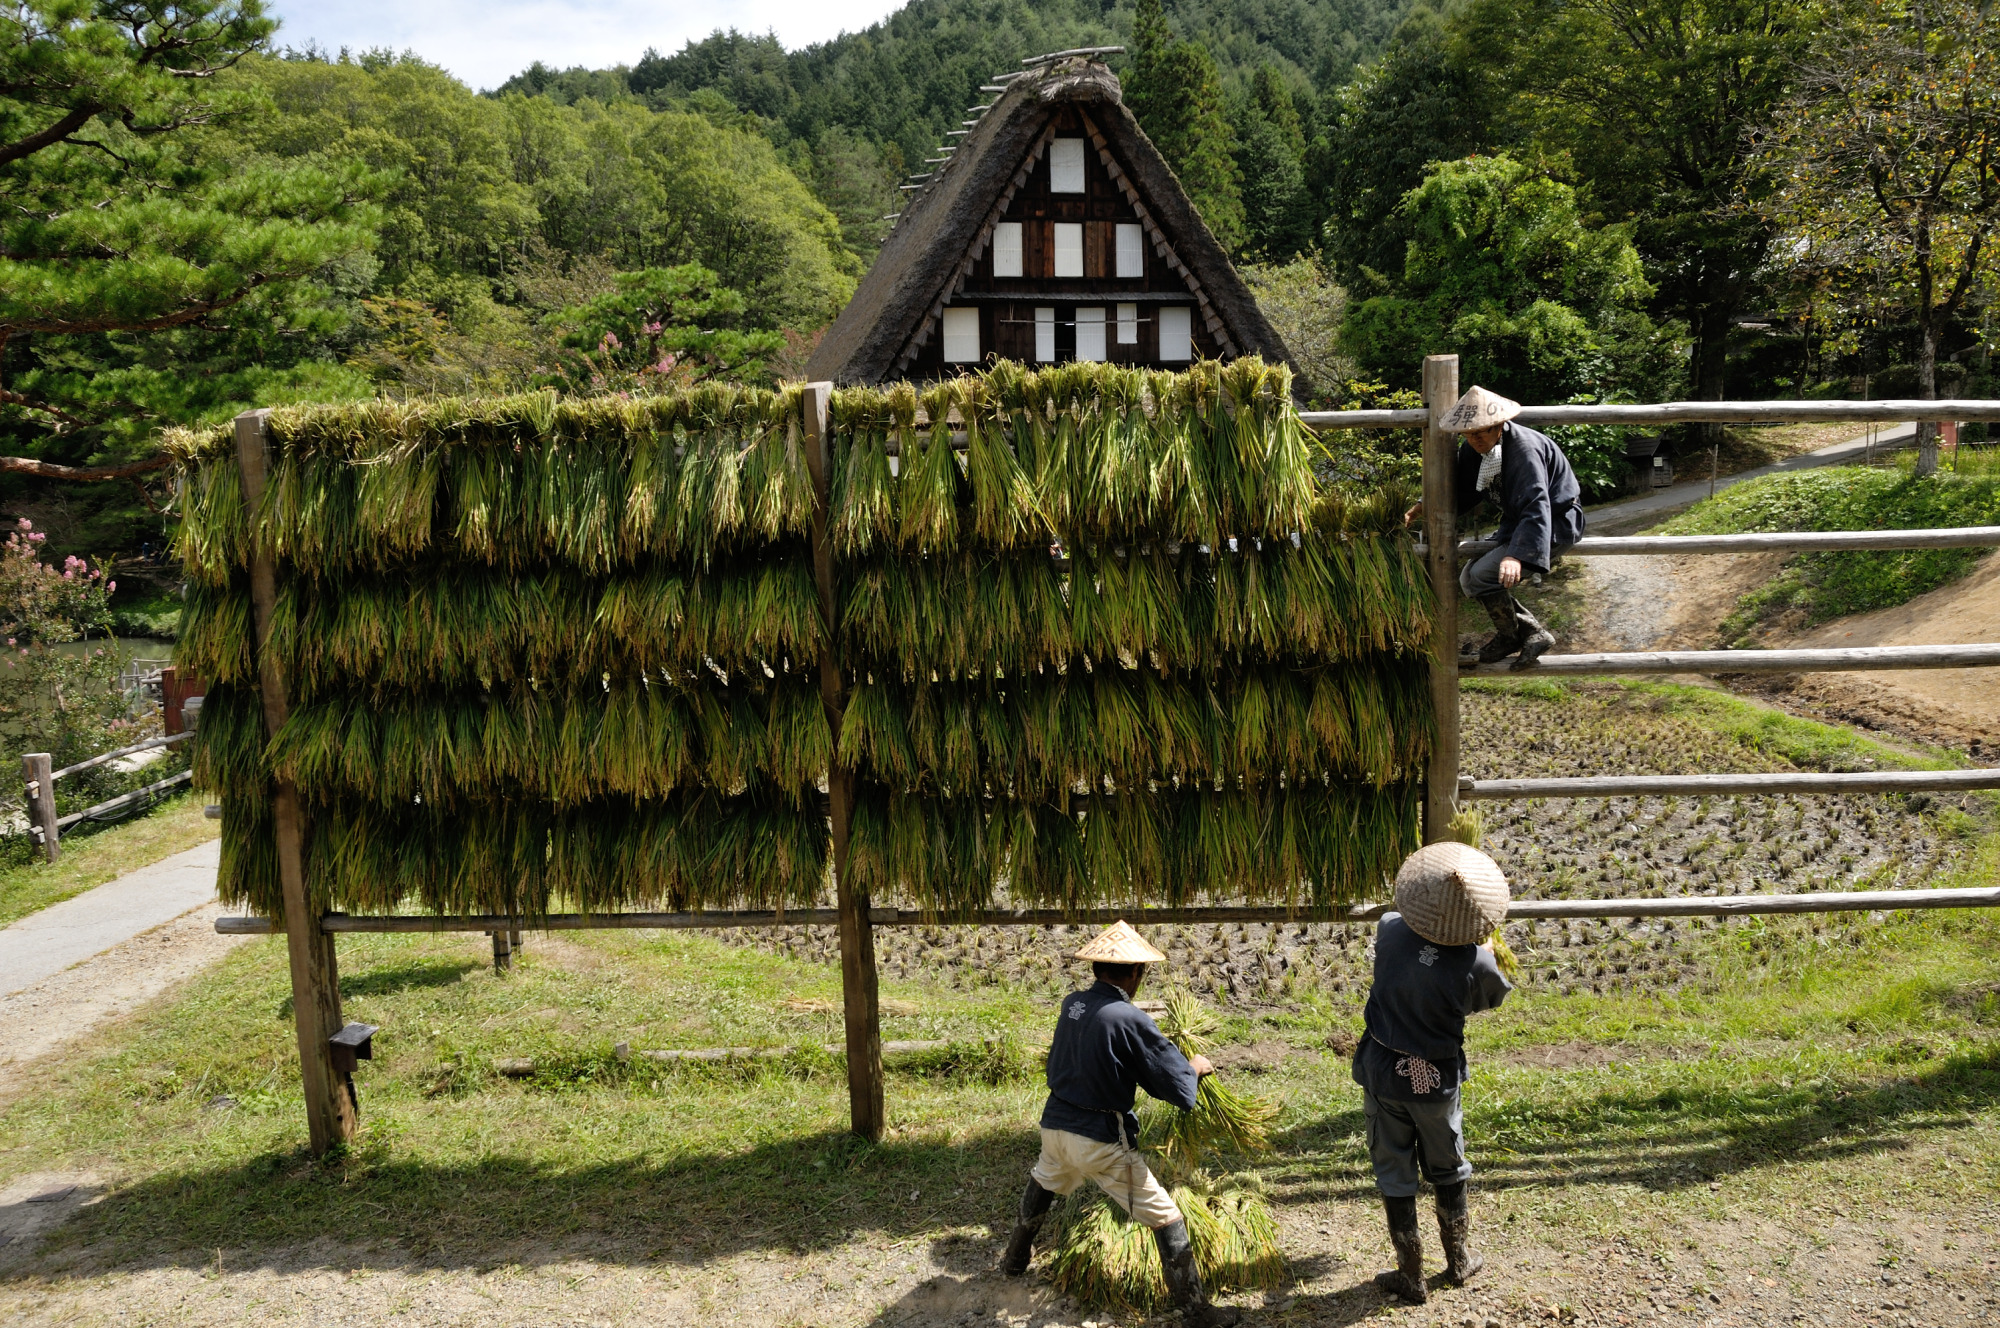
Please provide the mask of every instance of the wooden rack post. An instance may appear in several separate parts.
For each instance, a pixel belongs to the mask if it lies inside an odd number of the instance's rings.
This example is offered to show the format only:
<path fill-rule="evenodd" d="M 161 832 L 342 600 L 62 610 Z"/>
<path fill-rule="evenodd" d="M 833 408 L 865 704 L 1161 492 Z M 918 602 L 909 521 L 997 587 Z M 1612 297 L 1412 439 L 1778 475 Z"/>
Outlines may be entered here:
<path fill-rule="evenodd" d="M 1423 494 L 1427 548 L 1425 558 L 1436 605 L 1430 668 L 1432 702 L 1435 718 L 1435 739 L 1427 765 L 1422 832 L 1425 844 L 1445 839 L 1456 809 L 1460 761 L 1458 646 L 1458 583 L 1455 493 L 1456 436 L 1438 427 L 1459 398 L 1457 355 L 1427 356 L 1423 368 L 1423 393 L 1427 415 L 1423 444 Z"/>
<path fill-rule="evenodd" d="M 886 1126 L 877 972 L 871 922 L 871 902 L 866 892 L 855 887 L 848 870 L 854 774 L 835 755 L 828 773 L 828 791 L 842 974 L 845 1035 L 853 1133 L 879 1142 Z M 831 439 L 829 414 L 832 383 L 807 383 L 803 401 L 803 442 L 816 493 L 813 527 L 813 557 L 824 641 L 820 657 L 821 695 L 828 725 L 837 745 L 845 703 L 845 681 L 837 643 L 838 616 L 830 514 Z"/>
<path fill-rule="evenodd" d="M 309 908 L 303 873 L 302 813 L 295 785 L 285 779 L 273 779 L 271 790 L 275 844 L 282 891 L 295 1019 L 311 1149 L 317 1155 L 353 1139 L 358 1124 L 350 1075 L 336 1065 L 329 1040 L 343 1028 L 333 936 L 322 929 L 320 913 Z M 269 549 L 257 537 L 253 515 L 251 581 L 261 695 L 267 737 L 276 735 L 288 715 L 287 685 L 275 653 L 268 648 L 275 605 L 275 562 Z M 265 487 L 268 462 L 268 409 L 246 412 L 235 418 L 235 436 L 245 510 L 255 514 Z"/>

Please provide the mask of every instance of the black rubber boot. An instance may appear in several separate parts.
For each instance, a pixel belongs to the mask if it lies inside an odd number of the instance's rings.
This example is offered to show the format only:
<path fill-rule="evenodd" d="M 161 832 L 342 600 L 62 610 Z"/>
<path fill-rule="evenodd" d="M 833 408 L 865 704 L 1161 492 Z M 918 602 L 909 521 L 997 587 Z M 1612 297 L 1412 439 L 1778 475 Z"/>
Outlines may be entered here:
<path fill-rule="evenodd" d="M 1041 1187 L 1031 1176 L 1020 1200 L 1016 1223 L 1001 1259 L 1000 1270 L 1008 1276 L 1020 1276 L 1026 1272 L 1032 1257 L 1034 1241 L 1046 1214 L 1057 1196 Z"/>
<path fill-rule="evenodd" d="M 1477 664 L 1491 664 L 1501 662 L 1521 649 L 1522 637 L 1520 618 L 1522 611 L 1512 596 L 1504 590 L 1496 590 L 1481 596 L 1479 601 L 1487 611 L 1495 629 L 1495 635 L 1479 647 L 1476 657 Z"/>
<path fill-rule="evenodd" d="M 1424 1304 L 1429 1294 L 1423 1271 L 1423 1248 L 1418 1221 L 1416 1197 L 1399 1198 L 1383 1196 L 1390 1234 L 1397 1258 L 1398 1268 L 1377 1274 L 1374 1282 L 1382 1290 L 1414 1304 Z"/>
<path fill-rule="evenodd" d="M 1538 620 L 1535 616 L 1516 602 L 1516 611 L 1521 633 L 1518 656 L 1509 668 L 1516 671 L 1532 667 L 1537 659 L 1555 645 L 1555 638 Z"/>
<path fill-rule="evenodd" d="M 1460 1285 L 1469 1280 L 1484 1267 L 1483 1256 L 1471 1250 L 1469 1245 L 1470 1221 L 1467 1187 L 1465 1182 L 1436 1186 L 1436 1201 L 1438 1228 L 1447 1264 L 1445 1276 L 1453 1285 Z"/>
<path fill-rule="evenodd" d="M 1184 1328 L 1227 1328 L 1240 1322 L 1241 1313 L 1239 1309 L 1213 1306 L 1209 1301 L 1197 1267 L 1184 1220 L 1178 1220 L 1154 1231 L 1171 1306 L 1180 1313 Z"/>

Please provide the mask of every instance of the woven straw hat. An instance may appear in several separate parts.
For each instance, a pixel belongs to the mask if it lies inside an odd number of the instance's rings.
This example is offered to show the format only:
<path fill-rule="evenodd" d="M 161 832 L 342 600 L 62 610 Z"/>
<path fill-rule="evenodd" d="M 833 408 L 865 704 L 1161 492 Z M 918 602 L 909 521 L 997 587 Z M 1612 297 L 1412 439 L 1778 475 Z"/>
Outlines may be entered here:
<path fill-rule="evenodd" d="M 1131 927 L 1121 919 L 1077 952 L 1075 958 L 1097 962 L 1124 964 L 1165 962 L 1166 956 L 1148 943 Z"/>
<path fill-rule="evenodd" d="M 1518 403 L 1475 385 L 1465 393 L 1439 424 L 1440 429 L 1449 432 L 1467 432 L 1501 424 L 1516 417 L 1522 408 Z"/>
<path fill-rule="evenodd" d="M 1505 875 L 1489 856 L 1461 842 L 1445 841 L 1427 845 L 1408 857 L 1399 870 L 1395 884 L 1395 903 L 1405 922 L 1424 939 L 1440 945 L 1466 945 L 1484 941 L 1506 918 L 1510 894 Z"/>

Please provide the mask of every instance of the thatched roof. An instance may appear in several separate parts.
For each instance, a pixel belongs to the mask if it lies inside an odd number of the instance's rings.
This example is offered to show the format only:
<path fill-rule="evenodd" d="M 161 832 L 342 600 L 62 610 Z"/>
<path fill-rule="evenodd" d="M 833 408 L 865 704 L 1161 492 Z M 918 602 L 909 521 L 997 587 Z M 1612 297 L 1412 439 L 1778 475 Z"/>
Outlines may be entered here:
<path fill-rule="evenodd" d="M 1053 115 L 1065 103 L 1081 111 L 1094 146 L 1163 260 L 1186 283 L 1204 324 L 1226 355 L 1260 354 L 1269 361 L 1290 361 L 1290 355 L 1157 149 L 1123 105 L 1120 83 L 1106 66 L 1088 57 L 1068 57 L 1031 69 L 1011 81 L 959 146 L 911 199 L 851 301 L 827 331 L 807 366 L 808 378 L 846 384 L 878 383 L 903 376 L 916 351 L 936 335 L 942 309 L 953 300 L 1017 189 L 1023 185 L 1053 136 Z"/>

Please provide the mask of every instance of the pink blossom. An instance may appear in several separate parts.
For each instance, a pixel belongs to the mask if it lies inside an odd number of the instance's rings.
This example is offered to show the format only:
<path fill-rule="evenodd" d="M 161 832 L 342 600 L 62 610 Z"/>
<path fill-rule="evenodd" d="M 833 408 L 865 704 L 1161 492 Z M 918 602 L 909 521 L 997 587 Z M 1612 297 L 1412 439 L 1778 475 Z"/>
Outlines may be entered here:
<path fill-rule="evenodd" d="M 32 530 L 32 523 L 30 519 L 23 517 L 18 520 L 17 525 L 20 530 Z"/>
<path fill-rule="evenodd" d="M 653 335 L 657 336 L 663 329 L 663 323 L 656 321 L 645 324 L 645 330 L 648 335 Z"/>
<path fill-rule="evenodd" d="M 6 643 L 8 647 L 15 647 L 17 643 L 16 638 L 8 638 Z"/>
<path fill-rule="evenodd" d="M 115 580 L 108 583 L 107 590 L 108 593 L 115 593 L 117 586 L 117 584 Z"/>

